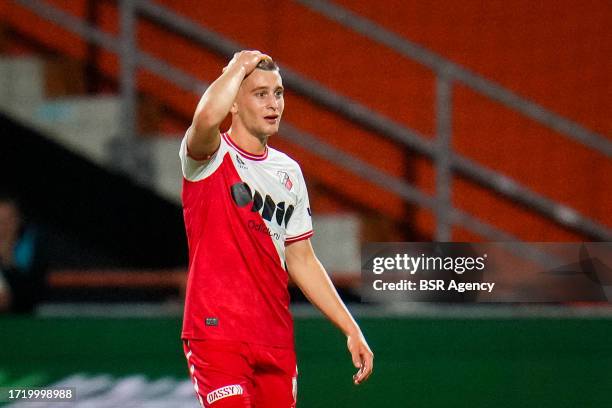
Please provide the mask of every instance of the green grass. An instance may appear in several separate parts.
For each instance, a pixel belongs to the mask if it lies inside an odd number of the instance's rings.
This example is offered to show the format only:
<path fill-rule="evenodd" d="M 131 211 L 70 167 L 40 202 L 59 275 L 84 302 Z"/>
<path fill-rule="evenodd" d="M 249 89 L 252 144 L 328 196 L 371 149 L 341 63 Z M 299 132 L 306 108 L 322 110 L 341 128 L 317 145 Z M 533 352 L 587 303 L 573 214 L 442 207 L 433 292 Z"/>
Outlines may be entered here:
<path fill-rule="evenodd" d="M 387 318 L 361 320 L 361 324 L 375 352 L 375 372 L 369 382 L 356 388 L 350 380 L 354 371 L 342 336 L 326 321 L 319 319 L 296 319 L 296 329 L 299 369 L 299 407 L 539 407 L 595 407 L 610 406 L 612 381 L 612 321 L 605 319 L 476 319 L 472 320 Z M 141 373 L 153 378 L 165 376 L 187 379 L 187 371 L 179 337 L 181 320 L 168 318 L 152 319 L 82 319 L 54 318 L 48 319 L 2 318 L 0 322 L 0 385 L 42 385 L 78 372 L 119 376 Z"/>

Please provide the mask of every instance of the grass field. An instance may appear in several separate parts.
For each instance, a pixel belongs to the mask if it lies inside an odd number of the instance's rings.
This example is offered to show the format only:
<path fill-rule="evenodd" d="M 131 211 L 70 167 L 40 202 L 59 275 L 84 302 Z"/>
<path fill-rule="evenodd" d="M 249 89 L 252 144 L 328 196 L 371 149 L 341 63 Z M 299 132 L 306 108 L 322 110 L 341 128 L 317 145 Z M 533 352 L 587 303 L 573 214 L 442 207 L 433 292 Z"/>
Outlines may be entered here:
<path fill-rule="evenodd" d="M 300 372 L 299 383 L 299 407 L 312 407 L 600 407 L 611 406 L 612 399 L 612 320 L 603 318 L 442 319 L 436 318 L 369 318 L 359 320 L 375 352 L 375 373 L 367 384 L 355 388 L 351 382 L 353 370 L 342 336 L 327 322 L 318 318 L 301 318 L 296 320 L 297 347 Z M 188 379 L 179 339 L 180 318 L 145 319 L 75 318 L 0 318 L 0 386 L 28 385 L 33 386 L 48 384 L 75 373 L 106 374 L 118 378 L 140 373 L 151 380 L 168 377 L 180 380 Z"/>

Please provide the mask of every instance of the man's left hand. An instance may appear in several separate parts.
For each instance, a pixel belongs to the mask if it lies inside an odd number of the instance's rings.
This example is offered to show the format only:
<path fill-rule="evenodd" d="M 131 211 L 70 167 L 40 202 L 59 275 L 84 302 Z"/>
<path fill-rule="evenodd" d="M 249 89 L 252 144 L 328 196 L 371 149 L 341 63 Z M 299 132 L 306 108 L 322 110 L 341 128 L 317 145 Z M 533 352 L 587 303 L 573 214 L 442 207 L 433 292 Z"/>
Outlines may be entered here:
<path fill-rule="evenodd" d="M 367 380 L 373 370 L 373 353 L 367 343 L 362 332 L 347 335 L 347 346 L 352 358 L 354 366 L 360 370 L 352 378 L 356 386 Z"/>

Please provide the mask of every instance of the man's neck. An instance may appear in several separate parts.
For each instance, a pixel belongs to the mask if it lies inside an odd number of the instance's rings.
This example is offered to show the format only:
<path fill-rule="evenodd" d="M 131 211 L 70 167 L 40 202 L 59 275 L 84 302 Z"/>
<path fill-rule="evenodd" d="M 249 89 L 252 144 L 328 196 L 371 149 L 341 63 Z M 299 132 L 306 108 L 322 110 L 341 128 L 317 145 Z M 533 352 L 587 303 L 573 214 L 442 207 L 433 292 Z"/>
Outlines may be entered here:
<path fill-rule="evenodd" d="M 228 135 L 235 144 L 241 149 L 245 151 L 254 155 L 261 155 L 265 153 L 266 149 L 267 142 L 268 136 L 264 137 L 261 139 L 256 136 L 252 134 L 242 127 L 233 125 L 228 131 Z"/>

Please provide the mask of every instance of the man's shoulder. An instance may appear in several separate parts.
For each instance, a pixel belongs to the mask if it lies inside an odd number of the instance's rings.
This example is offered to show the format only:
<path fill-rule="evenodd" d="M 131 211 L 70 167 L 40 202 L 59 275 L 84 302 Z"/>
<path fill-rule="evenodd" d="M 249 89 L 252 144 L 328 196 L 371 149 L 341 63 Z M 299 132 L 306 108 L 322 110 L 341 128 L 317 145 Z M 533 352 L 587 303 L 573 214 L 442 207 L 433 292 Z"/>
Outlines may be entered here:
<path fill-rule="evenodd" d="M 268 154 L 270 159 L 276 162 L 281 163 L 289 168 L 294 169 L 301 172 L 301 168 L 298 162 L 287 154 L 272 147 L 268 146 Z"/>

